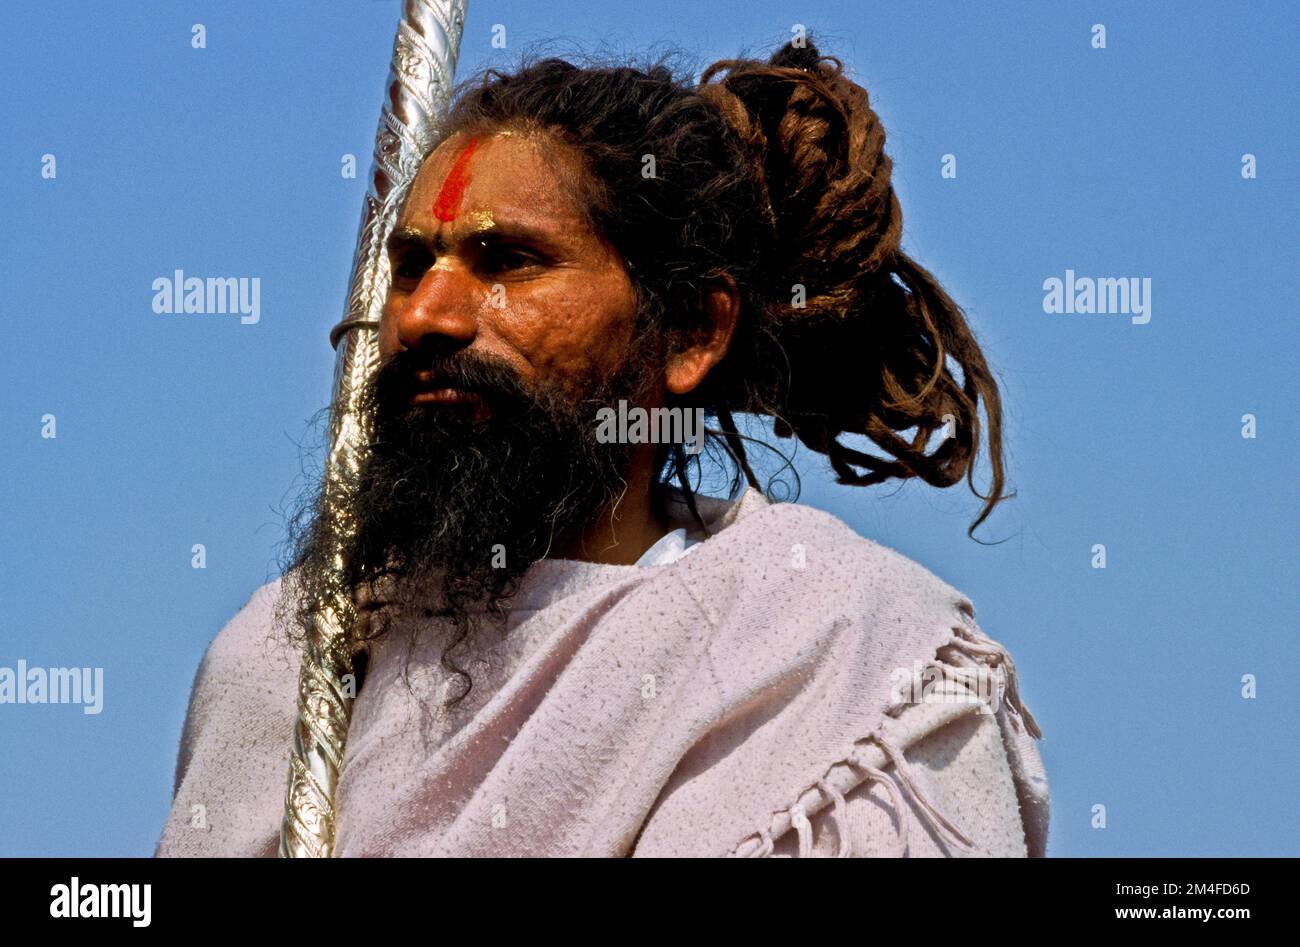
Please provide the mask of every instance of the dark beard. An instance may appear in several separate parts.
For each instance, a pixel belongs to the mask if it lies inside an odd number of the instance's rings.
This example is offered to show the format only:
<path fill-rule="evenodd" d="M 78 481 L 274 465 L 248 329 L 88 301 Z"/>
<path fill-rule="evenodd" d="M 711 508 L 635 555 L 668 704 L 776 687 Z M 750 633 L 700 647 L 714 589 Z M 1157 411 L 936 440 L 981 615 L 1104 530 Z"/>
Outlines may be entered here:
<path fill-rule="evenodd" d="M 487 616 L 502 619 L 526 569 L 610 513 L 624 491 L 632 446 L 597 442 L 596 410 L 624 400 L 641 404 L 651 359 L 633 359 L 610 379 L 590 380 L 578 398 L 555 385 L 532 383 L 524 386 L 510 367 L 461 351 L 437 360 L 418 349 L 401 351 L 381 367 L 360 400 L 373 419 L 373 435 L 352 506 L 358 530 L 347 573 L 361 616 L 351 644 L 358 650 L 402 615 L 446 618 L 453 632 L 443 654 L 443 664 L 464 675 L 448 653 L 471 638 Z M 295 622 L 301 632 L 309 627 L 330 551 L 321 518 L 319 497 L 313 498 L 304 526 L 293 530 L 291 567 L 300 567 Z M 480 395 L 490 412 L 478 420 L 472 407 L 412 405 L 415 371 L 434 370 L 448 385 Z"/>

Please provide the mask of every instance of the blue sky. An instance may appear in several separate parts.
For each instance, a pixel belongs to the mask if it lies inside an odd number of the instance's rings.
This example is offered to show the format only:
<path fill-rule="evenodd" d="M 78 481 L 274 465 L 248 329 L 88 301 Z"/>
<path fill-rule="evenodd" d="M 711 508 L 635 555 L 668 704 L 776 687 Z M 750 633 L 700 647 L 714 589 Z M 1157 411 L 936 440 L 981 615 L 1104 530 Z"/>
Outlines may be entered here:
<path fill-rule="evenodd" d="M 981 626 L 1015 655 L 1053 789 L 1050 855 L 1294 855 L 1298 853 L 1296 661 L 1296 239 L 1295 6 L 1285 3 L 1204 4 L 1047 3 L 513 2 L 471 1 L 461 60 L 462 75 L 534 48 L 632 54 L 679 48 L 699 62 L 773 49 L 801 22 L 866 85 L 886 126 L 905 221 L 904 245 L 964 305 L 1004 388 L 1010 480 L 1018 492 L 979 535 L 1004 543 L 981 546 L 964 535 L 978 503 L 964 490 L 838 488 L 818 456 L 801 455 L 805 502 L 833 511 L 860 532 L 917 560 L 973 599 Z M 192 676 L 207 643 L 257 586 L 275 575 L 283 512 L 303 483 L 299 445 L 328 396 L 332 359 L 325 332 L 340 317 L 397 6 L 380 0 L 328 4 L 224 2 L 6 5 L 0 11 L 0 70 L 4 83 L 0 202 L 7 224 L 3 308 L 0 537 L 0 664 L 104 667 L 104 708 L 0 705 L 0 855 L 149 855 L 169 807 L 176 746 Z M 261 320 L 155 314 L 151 281 L 176 271 L 261 278 Z M 1151 319 L 1043 312 L 1043 281 L 1076 275 L 1151 279 Z M 357 179 L 340 177 L 343 154 L 358 155 Z M 207 26 L 207 49 L 190 48 L 193 23 Z M 193 544 L 206 545 L 207 569 L 190 568 Z M 491 48 L 493 24 L 506 25 L 507 49 Z M 1092 24 L 1106 25 L 1106 49 L 1091 47 Z M 941 177 L 942 155 L 956 155 L 957 178 Z M 1107 569 L 1090 567 L 1096 543 L 1107 546 Z M 1256 155 L 1257 178 L 1242 178 L 1242 155 Z M 1244 674 L 1258 678 L 1256 699 L 1240 696 Z M 42 155 L 56 156 L 57 177 L 42 178 Z M 1242 438 L 1242 415 L 1256 416 L 1257 437 Z M 40 436 L 44 415 L 56 416 L 57 438 Z M 1107 807 L 1107 828 L 1089 826 L 1097 804 Z"/>

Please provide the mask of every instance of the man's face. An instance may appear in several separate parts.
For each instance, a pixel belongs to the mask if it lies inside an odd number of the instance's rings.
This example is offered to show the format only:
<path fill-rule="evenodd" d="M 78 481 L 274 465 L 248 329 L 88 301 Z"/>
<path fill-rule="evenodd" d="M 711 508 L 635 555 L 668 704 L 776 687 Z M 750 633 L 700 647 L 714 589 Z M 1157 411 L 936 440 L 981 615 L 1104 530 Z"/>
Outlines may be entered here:
<path fill-rule="evenodd" d="M 623 400 L 649 406 L 660 396 L 663 374 L 658 342 L 642 331 L 632 286 L 617 255 L 594 234 L 573 194 L 570 160 L 520 135 L 499 134 L 472 140 L 458 135 L 429 157 L 413 184 L 392 241 L 393 282 L 381 326 L 381 367 L 363 395 L 374 431 L 349 507 L 358 528 L 349 558 L 350 580 L 363 591 L 382 576 L 398 580 L 374 600 L 384 605 L 435 607 L 464 630 L 474 625 L 473 612 L 502 603 L 531 563 L 548 556 L 615 507 L 627 488 L 635 447 L 597 441 L 597 409 Z M 296 560 L 307 577 L 326 574 L 333 555 L 318 507 L 297 540 Z M 309 620 L 313 590 L 306 586 L 300 617 Z"/>
<path fill-rule="evenodd" d="M 616 252 L 592 230 L 572 184 L 579 170 L 571 152 L 528 134 L 500 132 L 473 138 L 463 134 L 453 136 L 432 153 L 418 172 L 390 242 L 393 276 L 380 331 L 381 355 L 386 359 L 402 351 L 422 352 L 411 391 L 416 401 L 428 405 L 461 403 L 485 411 L 479 400 L 440 386 L 436 372 L 422 370 L 437 356 L 455 352 L 511 370 L 525 387 L 534 381 L 559 386 L 574 397 L 583 393 L 593 378 L 609 376 L 627 358 L 635 325 L 636 303 L 633 287 Z"/>

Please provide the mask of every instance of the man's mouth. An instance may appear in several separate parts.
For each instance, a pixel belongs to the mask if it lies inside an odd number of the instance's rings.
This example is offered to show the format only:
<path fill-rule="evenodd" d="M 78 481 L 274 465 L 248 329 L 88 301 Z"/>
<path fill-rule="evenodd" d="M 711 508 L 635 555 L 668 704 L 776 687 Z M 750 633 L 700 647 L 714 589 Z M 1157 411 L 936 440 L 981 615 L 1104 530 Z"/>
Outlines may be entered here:
<path fill-rule="evenodd" d="M 451 410 L 468 415 L 476 422 L 482 422 L 490 415 L 487 400 L 482 393 L 456 384 L 447 376 L 428 371 L 414 372 L 410 382 L 410 407 L 428 410 Z"/>
<path fill-rule="evenodd" d="M 410 378 L 411 404 L 433 404 L 456 405 L 482 401 L 481 395 L 455 384 L 453 379 L 447 374 L 430 370 L 415 371 Z"/>
<path fill-rule="evenodd" d="M 476 393 L 459 388 L 447 386 L 441 387 L 417 389 L 411 399 L 411 404 L 433 404 L 450 405 L 473 404 L 482 402 L 482 397 Z"/>

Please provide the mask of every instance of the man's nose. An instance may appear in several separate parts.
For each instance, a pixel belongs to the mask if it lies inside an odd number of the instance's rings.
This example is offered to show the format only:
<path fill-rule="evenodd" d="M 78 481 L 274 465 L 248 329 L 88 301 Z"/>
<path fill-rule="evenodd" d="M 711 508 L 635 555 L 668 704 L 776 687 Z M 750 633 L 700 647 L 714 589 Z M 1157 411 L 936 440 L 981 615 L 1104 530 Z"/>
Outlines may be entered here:
<path fill-rule="evenodd" d="M 419 284 L 397 316 L 397 334 L 401 345 L 407 349 L 433 345 L 438 347 L 455 349 L 470 346 L 477 336 L 482 293 L 477 281 L 466 269 L 444 258 L 425 273 Z"/>

